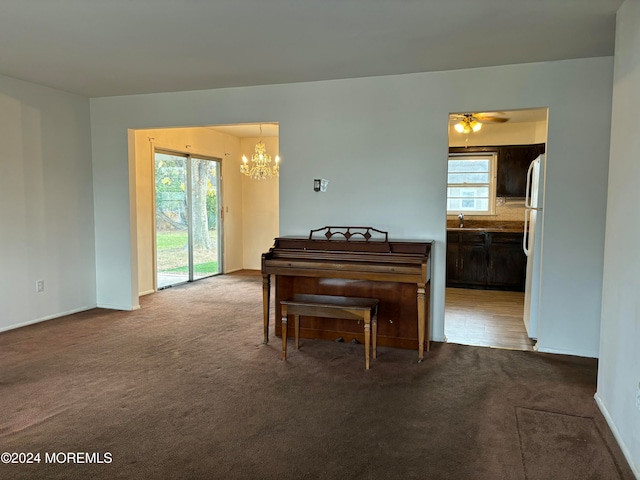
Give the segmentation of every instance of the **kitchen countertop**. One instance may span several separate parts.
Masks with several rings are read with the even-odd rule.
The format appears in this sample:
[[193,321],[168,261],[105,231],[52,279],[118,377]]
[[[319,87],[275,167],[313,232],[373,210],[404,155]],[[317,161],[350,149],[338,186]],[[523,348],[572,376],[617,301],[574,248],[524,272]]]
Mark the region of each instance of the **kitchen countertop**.
[[522,233],[524,229],[524,222],[518,221],[501,221],[479,220],[469,220],[465,219],[464,223],[464,227],[460,228],[458,220],[447,220],[447,231],[455,231],[459,232],[463,231],[480,232],[478,231],[494,232]]

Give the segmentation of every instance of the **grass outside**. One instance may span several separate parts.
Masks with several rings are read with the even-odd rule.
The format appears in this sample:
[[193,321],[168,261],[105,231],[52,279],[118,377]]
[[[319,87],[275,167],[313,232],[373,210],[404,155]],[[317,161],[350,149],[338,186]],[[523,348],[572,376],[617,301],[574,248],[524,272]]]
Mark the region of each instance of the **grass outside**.
[[[209,274],[218,272],[218,263],[214,261],[212,262],[201,263],[199,264],[194,264],[194,274]],[[185,266],[167,269],[161,271],[171,273],[187,273],[189,268],[185,265]]]
[[157,232],[156,234],[157,250],[164,250],[176,248],[186,248],[188,239],[188,233],[185,229],[181,231]]
[[[185,230],[178,231],[156,232],[157,264],[157,268],[158,272],[171,273],[182,273],[186,274],[188,271],[188,232]],[[198,275],[218,273],[219,271],[217,247],[212,249],[194,249],[194,274]],[[217,230],[211,230],[209,231],[213,244],[217,246]]]

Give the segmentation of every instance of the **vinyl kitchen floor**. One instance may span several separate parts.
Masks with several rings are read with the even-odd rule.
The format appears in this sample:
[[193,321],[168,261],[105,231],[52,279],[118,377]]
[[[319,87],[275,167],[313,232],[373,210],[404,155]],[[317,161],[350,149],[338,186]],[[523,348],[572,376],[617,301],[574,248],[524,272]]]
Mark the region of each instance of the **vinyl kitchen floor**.
[[447,288],[445,306],[445,335],[449,343],[532,351],[534,343],[527,335],[523,320],[524,293],[520,292]]

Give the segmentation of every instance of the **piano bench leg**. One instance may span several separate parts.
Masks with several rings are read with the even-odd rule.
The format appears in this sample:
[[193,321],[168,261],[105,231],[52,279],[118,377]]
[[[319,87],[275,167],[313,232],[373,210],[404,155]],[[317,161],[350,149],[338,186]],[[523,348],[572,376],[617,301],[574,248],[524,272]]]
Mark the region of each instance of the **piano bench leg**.
[[372,355],[375,360],[377,357],[377,313],[373,315],[372,324]]
[[286,360],[287,340],[287,332],[288,318],[286,310],[286,307],[283,307],[282,318],[281,322],[282,324],[282,360]]
[[365,369],[368,370],[370,369],[370,353],[371,331],[371,323],[370,325],[371,320],[368,314],[365,318],[364,323],[365,350]]

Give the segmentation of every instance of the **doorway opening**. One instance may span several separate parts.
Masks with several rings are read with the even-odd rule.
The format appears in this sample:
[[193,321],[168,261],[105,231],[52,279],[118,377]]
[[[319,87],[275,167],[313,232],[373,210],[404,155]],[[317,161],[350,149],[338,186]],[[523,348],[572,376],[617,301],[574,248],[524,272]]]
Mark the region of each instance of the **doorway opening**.
[[[135,171],[135,213],[138,295],[142,296],[154,293],[167,286],[242,270],[260,270],[261,255],[270,248],[279,231],[279,176],[257,181],[243,174],[240,169],[245,156],[250,158],[262,136],[268,154],[274,157],[279,154],[279,125],[275,123],[188,126],[130,130],[130,150]],[[206,229],[211,243],[201,242],[198,237]],[[156,198],[156,192],[163,192],[164,198]],[[206,167],[207,175],[196,176]],[[165,168],[164,172],[156,172],[156,167]],[[199,194],[200,200],[189,200]],[[190,247],[189,236],[195,243]]]
[[220,159],[208,158],[183,153],[166,151],[156,149],[154,153],[155,227],[156,286],[160,289],[219,274],[222,270],[220,210],[218,206],[220,196]]
[[447,240],[445,310],[445,337],[448,342],[470,345],[533,351],[537,334],[526,330],[524,320],[526,272],[529,259],[522,248],[525,235],[525,203],[528,167],[531,162],[545,153],[547,134],[547,107],[534,109],[475,113],[454,113],[449,116],[449,147],[447,197]]

